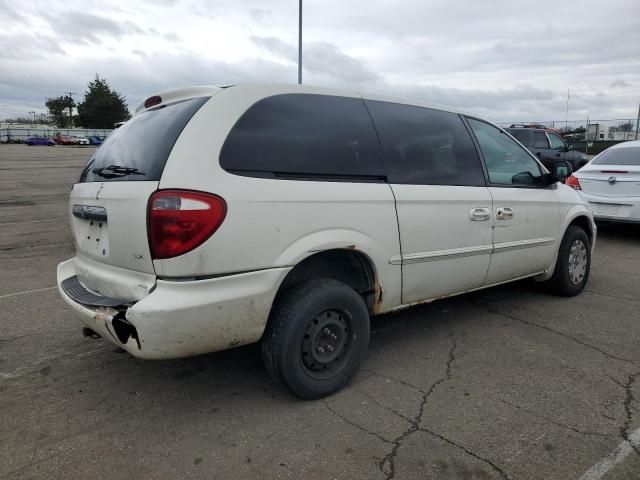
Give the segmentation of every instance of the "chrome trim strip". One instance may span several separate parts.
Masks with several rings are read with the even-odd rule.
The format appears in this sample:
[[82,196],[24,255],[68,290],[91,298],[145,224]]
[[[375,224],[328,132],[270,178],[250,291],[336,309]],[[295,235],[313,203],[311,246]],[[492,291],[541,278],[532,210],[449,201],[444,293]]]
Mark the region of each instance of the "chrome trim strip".
[[494,253],[513,250],[525,248],[529,248],[551,244],[555,242],[555,239],[551,237],[542,238],[516,241],[508,242],[503,242],[495,244],[493,250]]
[[395,255],[389,259],[389,263],[393,265],[403,265],[433,261],[446,260],[471,256],[489,254],[525,248],[529,248],[551,244],[555,242],[555,238],[546,237],[544,238],[507,242],[503,242],[493,245],[485,245],[442,250],[427,252],[418,252],[405,255]]
[[75,217],[83,219],[95,220],[100,221],[107,221],[107,212],[105,208],[99,206],[81,205],[75,204],[72,208],[72,213]]
[[404,256],[396,255],[390,258],[389,262],[394,265],[418,263],[429,261],[435,261],[466,257],[471,256],[488,254],[492,253],[493,248],[492,245],[483,245],[481,246],[477,246],[426,252],[418,252],[405,255]]

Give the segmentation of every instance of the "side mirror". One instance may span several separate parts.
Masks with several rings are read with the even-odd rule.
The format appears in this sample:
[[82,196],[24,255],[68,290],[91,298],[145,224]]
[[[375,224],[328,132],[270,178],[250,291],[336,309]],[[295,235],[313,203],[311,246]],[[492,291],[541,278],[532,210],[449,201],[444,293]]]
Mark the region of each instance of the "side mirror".
[[570,163],[566,161],[560,161],[554,162],[551,166],[550,179],[552,184],[558,181],[563,181],[572,174],[573,171]]

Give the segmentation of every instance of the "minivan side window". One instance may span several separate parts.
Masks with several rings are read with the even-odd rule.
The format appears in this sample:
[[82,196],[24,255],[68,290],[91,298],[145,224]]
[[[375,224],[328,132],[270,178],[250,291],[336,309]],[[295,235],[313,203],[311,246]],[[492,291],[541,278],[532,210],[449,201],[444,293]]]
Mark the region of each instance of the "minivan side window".
[[312,179],[316,178],[357,181],[385,181],[387,172],[381,155],[378,139],[369,114],[362,99],[327,95],[305,94],[283,94],[265,98],[252,105],[239,119],[231,130],[221,150],[220,165],[229,172],[241,175],[274,178],[299,179]]
[[526,150],[515,142],[506,134],[492,125],[472,118],[468,118],[469,123],[475,135],[483,155],[489,177],[490,183],[500,185],[543,185],[543,177],[539,165]]
[[460,116],[456,114],[433,109],[382,101],[365,100],[370,111],[380,138],[389,171],[389,183],[408,184],[482,186],[486,184],[481,164],[471,138]]

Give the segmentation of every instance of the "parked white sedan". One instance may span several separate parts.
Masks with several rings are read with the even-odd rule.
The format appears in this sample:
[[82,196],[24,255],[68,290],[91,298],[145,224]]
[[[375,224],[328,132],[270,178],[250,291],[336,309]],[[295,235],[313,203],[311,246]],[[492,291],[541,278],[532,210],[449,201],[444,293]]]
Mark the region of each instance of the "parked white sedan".
[[580,192],[585,199],[590,203],[595,219],[624,222],[640,222],[640,141],[629,141],[612,146],[597,156],[587,165],[567,179],[567,184]]

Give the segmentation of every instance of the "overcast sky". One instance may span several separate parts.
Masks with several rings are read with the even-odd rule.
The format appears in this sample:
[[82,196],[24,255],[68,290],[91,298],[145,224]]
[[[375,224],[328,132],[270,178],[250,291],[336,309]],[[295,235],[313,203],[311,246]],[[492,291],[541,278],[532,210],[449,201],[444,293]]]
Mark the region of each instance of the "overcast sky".
[[[640,0],[593,1],[429,0],[304,0],[303,83],[344,87],[411,97],[465,109],[495,121],[565,119],[567,89],[571,89],[569,119],[635,118],[640,100]],[[297,82],[297,0],[150,0],[58,0],[36,1],[0,0],[0,118],[43,111],[45,98],[73,91],[80,100],[87,84],[97,72],[126,97],[131,110],[147,96],[161,90],[181,86],[251,82]]]

